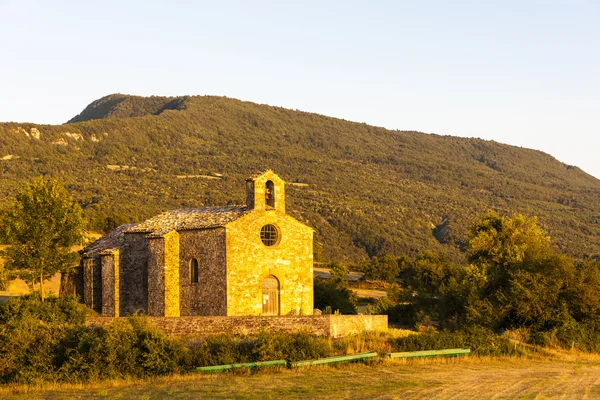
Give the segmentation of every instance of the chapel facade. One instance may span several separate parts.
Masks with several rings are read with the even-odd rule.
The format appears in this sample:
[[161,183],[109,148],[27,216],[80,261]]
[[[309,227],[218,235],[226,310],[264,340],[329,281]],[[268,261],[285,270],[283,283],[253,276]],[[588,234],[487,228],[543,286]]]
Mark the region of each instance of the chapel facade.
[[143,222],[121,226],[80,251],[81,261],[75,284],[76,291],[84,303],[104,316],[122,316],[138,312],[153,316],[216,316],[313,314],[313,229],[285,213],[285,182],[270,170],[246,179],[246,206],[207,207],[167,211]]

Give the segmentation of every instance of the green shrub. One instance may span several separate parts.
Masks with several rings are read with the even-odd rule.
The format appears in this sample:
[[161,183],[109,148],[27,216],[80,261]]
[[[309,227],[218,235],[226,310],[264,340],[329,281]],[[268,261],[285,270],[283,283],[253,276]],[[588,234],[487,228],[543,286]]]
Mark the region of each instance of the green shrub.
[[333,349],[328,339],[310,334],[302,331],[293,333],[262,331],[255,336],[243,337],[224,334],[209,336],[189,345],[190,351],[187,362],[188,368],[199,366],[220,365],[226,364],[276,360],[284,359],[290,361],[294,361],[324,357],[331,355]]
[[124,321],[116,321],[103,328],[89,328],[81,327],[72,330],[69,338],[62,343],[57,353],[56,366],[60,379],[66,381],[78,381],[96,380],[113,378],[154,376],[180,372],[185,364],[188,350],[180,341],[167,337],[165,333],[153,326],[146,317],[133,316]]
[[391,340],[394,351],[409,351],[432,350],[455,348],[470,348],[473,354],[483,356],[494,356],[517,355],[521,354],[521,351],[511,344],[509,338],[495,334],[491,330],[480,327],[474,327],[461,331],[444,331],[440,332],[432,331]]
[[21,321],[0,326],[0,361],[0,382],[35,383],[50,380],[55,380],[55,370],[54,365],[55,351],[61,340],[68,336],[70,327],[62,324],[48,324],[27,314]]
[[559,347],[567,349],[575,348],[581,351],[595,353],[600,353],[600,317],[596,317],[583,322],[577,322],[574,320],[566,321],[561,325],[547,331],[535,332],[532,335],[532,343],[548,347]]
[[112,378],[139,377],[168,374],[183,370],[188,350],[181,342],[167,337],[165,333],[151,325],[146,317],[131,317],[124,321],[116,321],[104,328],[90,328],[83,325],[87,309],[73,299],[50,298],[42,304],[38,296],[31,295],[9,301],[0,308],[0,382],[36,383],[46,381],[60,381],[79,382]]
[[189,345],[190,352],[187,363],[189,368],[200,366],[220,365],[255,361],[252,356],[252,349],[251,345],[248,341],[229,334],[221,334],[217,335],[211,335]]
[[12,299],[0,306],[0,361],[0,382],[34,383],[57,378],[55,365],[57,352],[61,342],[69,337],[71,329],[84,321],[87,309],[72,298],[64,298],[48,297],[44,303],[37,294],[33,294]]
[[325,280],[317,278],[314,281],[314,301],[315,307],[323,311],[329,306],[334,312],[338,311],[342,314],[357,314],[358,300],[356,294],[344,284],[335,280]]
[[62,324],[83,324],[88,313],[94,313],[73,297],[56,297],[48,296],[43,303],[38,293],[35,293],[14,298],[0,305],[0,326],[20,321],[28,317],[38,320],[45,323]]

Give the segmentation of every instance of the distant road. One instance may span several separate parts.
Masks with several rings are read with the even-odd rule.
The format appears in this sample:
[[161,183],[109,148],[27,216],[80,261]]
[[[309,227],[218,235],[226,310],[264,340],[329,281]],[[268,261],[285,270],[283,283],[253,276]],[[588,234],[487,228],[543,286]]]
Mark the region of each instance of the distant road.
[[[314,276],[326,279],[332,278],[331,277],[330,269],[326,268],[319,268],[315,267],[314,270]],[[361,272],[351,271],[346,279],[351,282],[356,282],[363,278],[365,274]]]
[[[385,291],[368,289],[351,288],[351,290],[355,292],[359,298],[373,298],[375,299],[385,297],[388,295]],[[314,276],[319,278],[330,279],[331,277],[330,269],[326,268],[314,268]],[[364,273],[361,272],[351,271],[346,279],[350,282],[356,282],[360,280],[364,277]]]

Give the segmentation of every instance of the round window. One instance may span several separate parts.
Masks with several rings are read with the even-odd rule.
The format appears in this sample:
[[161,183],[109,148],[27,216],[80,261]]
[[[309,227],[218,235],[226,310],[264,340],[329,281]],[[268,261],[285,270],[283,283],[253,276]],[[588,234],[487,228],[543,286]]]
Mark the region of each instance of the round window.
[[275,225],[268,224],[261,228],[260,237],[262,242],[267,246],[272,246],[278,243],[279,237],[279,231]]

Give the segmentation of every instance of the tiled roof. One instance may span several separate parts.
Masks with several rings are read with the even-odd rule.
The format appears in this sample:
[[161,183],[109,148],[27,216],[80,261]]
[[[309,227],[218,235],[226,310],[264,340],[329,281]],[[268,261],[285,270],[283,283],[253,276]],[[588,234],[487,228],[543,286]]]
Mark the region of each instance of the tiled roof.
[[220,207],[214,207],[183,209],[167,211],[138,224],[137,224],[126,230],[126,232],[131,233],[135,232],[140,233],[148,233],[156,235],[161,235],[173,230],[186,230],[211,228],[223,226],[228,223],[233,221],[245,214],[247,210],[246,206],[222,206]]
[[137,224],[126,224],[116,228],[112,231],[89,245],[80,251],[81,254],[88,257],[94,257],[103,251],[109,249],[113,249],[120,248],[123,243],[124,239],[124,232],[129,229],[134,227]]

